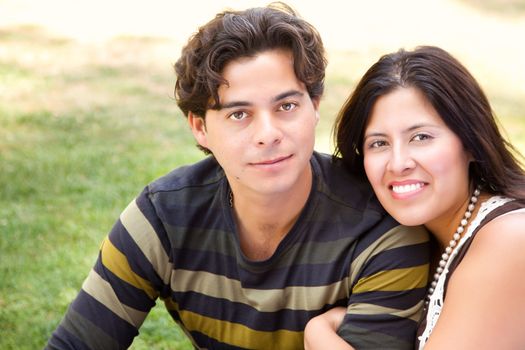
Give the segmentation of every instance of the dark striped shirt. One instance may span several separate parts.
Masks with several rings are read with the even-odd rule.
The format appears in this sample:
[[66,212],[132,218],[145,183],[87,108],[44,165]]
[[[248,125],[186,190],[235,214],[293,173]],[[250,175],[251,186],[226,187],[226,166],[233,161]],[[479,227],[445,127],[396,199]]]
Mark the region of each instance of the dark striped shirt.
[[348,313],[338,333],[356,348],[412,348],[428,275],[428,238],[425,230],[400,226],[380,208],[368,184],[354,179],[328,156],[315,153],[311,161],[314,177],[311,194],[295,225],[280,243],[274,254],[266,261],[251,261],[242,254],[228,197],[229,187],[223,171],[212,157],[190,166],[179,168],[148,186],[124,211],[101,247],[99,258],[48,344],[48,349],[127,349],[158,296],[162,299],[173,318],[189,335],[196,347],[215,349],[303,349],[303,330],[308,320],[336,305],[348,306]]

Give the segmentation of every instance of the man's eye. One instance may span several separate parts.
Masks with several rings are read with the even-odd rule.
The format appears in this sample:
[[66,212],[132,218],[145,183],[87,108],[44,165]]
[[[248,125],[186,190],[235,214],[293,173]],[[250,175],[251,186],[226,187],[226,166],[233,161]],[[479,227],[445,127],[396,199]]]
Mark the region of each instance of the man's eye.
[[247,117],[247,113],[242,111],[238,111],[231,113],[229,116],[229,118],[236,120],[242,120]]
[[290,111],[296,108],[298,106],[294,103],[285,103],[280,106],[280,110],[286,111]]

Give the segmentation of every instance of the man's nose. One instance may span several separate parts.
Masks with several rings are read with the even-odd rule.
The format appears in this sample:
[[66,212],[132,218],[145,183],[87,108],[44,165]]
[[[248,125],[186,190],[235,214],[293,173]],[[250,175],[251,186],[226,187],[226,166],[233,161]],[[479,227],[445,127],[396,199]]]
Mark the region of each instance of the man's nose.
[[283,136],[278,119],[271,113],[267,112],[263,112],[256,116],[257,123],[256,121],[255,125],[254,140],[258,146],[265,146],[274,144],[280,142]]

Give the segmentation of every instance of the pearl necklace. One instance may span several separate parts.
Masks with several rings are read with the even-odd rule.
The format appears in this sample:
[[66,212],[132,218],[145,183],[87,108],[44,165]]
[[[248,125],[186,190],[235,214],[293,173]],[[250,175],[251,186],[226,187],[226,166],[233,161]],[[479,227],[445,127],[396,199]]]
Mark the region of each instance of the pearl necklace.
[[430,297],[433,293],[436,286],[439,278],[443,272],[446,264],[453,250],[456,246],[460,239],[461,235],[464,231],[469,219],[470,219],[474,210],[480,194],[480,190],[478,186],[474,191],[469,204],[463,218],[448,245],[442,255],[435,273],[433,281],[430,288],[429,288],[427,297],[426,304],[428,304]]

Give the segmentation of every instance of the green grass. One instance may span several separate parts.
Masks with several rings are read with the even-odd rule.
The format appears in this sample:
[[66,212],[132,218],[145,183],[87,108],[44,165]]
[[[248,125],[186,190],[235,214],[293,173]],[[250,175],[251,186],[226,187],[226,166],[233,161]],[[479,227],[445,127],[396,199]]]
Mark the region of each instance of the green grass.
[[[177,166],[195,161],[203,156],[197,149],[185,122],[172,97],[174,78],[171,65],[180,51],[170,42],[152,38],[119,38],[104,44],[81,44],[71,40],[51,36],[32,26],[0,29],[0,166],[0,349],[41,349],[60,320],[95,260],[100,243],[122,210],[147,183]],[[321,110],[322,119],[318,129],[319,149],[328,150],[329,133],[336,112],[365,70],[380,54],[370,57],[354,52],[331,52],[326,91]],[[149,315],[132,349],[190,349],[191,345],[160,304]],[[525,143],[525,124],[522,119],[525,103],[521,96],[503,95],[500,91],[512,91],[511,87],[492,86],[488,92],[512,141],[523,147]]]
[[[0,62],[0,80],[7,82],[7,88],[2,87],[0,102],[0,232],[0,349],[41,349],[61,318],[95,260],[101,240],[108,232],[122,209],[148,182],[181,164],[194,161],[201,157],[186,129],[185,122],[170,96],[173,78],[169,61],[155,65],[142,61],[134,63],[122,59],[120,50],[125,46],[133,50],[150,50],[161,43],[141,40],[129,43],[115,42],[103,48],[87,47],[61,40],[43,40],[43,35],[33,28],[17,28],[12,31],[0,31],[0,45],[9,49]],[[150,314],[133,346],[137,349],[190,348],[188,341],[161,305]],[[98,55],[109,52],[110,57],[101,59]],[[22,53],[27,61],[18,59]],[[72,57],[70,62],[61,57]]]

